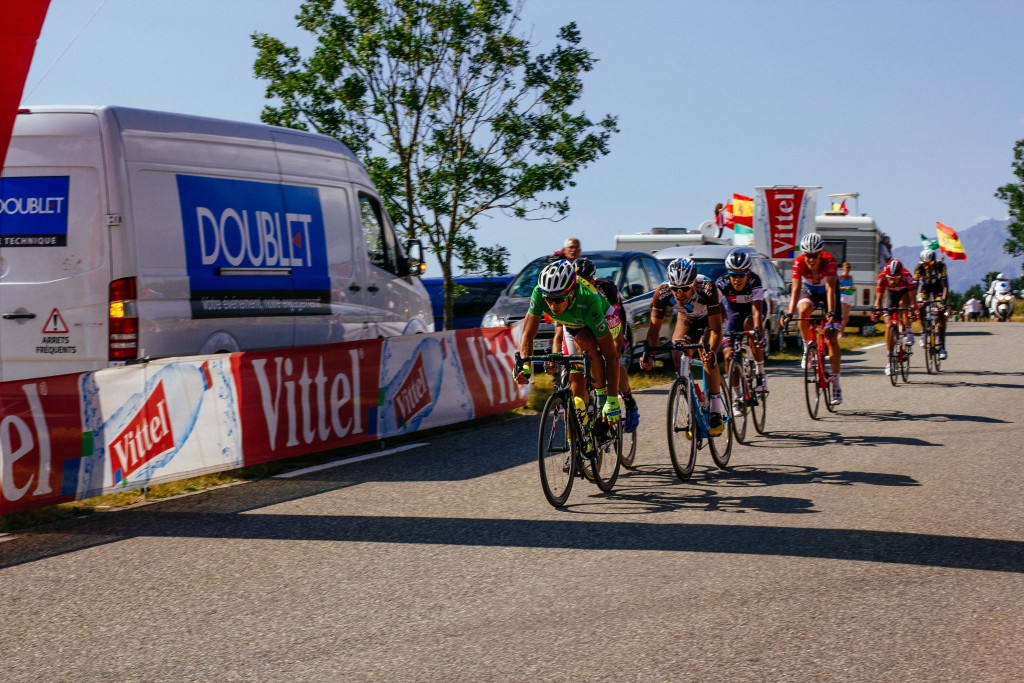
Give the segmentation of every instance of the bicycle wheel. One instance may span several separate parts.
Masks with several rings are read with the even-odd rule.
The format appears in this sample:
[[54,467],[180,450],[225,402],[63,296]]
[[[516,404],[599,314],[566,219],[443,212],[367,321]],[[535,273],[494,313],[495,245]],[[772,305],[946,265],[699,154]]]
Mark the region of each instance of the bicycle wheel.
[[804,370],[804,377],[805,381],[804,385],[806,402],[809,414],[812,419],[817,419],[821,396],[821,389],[818,383],[817,370],[817,363],[818,359],[816,342],[812,341],[808,345],[806,353],[806,364]]
[[693,411],[695,400],[691,395],[688,383],[684,378],[677,378],[672,386],[668,403],[667,430],[670,458],[677,476],[682,480],[688,479],[693,471],[697,453],[697,433],[696,420]]
[[932,361],[935,373],[938,374],[941,370],[941,361],[940,353],[941,345],[938,338],[938,332],[933,328],[932,332],[933,336],[933,347],[934,351],[932,355]]
[[[722,432],[717,436],[709,436],[709,441],[712,458],[716,465],[721,469],[727,469],[733,445],[733,431],[728,423]],[[722,392],[723,414],[723,420],[731,422],[731,397],[725,386]]]
[[934,348],[934,333],[930,326],[926,325],[923,331],[924,347],[924,356],[927,374],[933,374],[934,362],[937,358],[937,352]]
[[832,403],[831,365],[830,360],[830,356],[824,356],[821,368],[821,371],[818,378],[819,384],[822,388],[821,394],[825,406],[828,412],[832,413],[836,413],[836,408]]
[[[755,429],[758,434],[764,435],[766,422],[766,409],[768,397],[768,391],[758,391],[754,389],[750,392],[754,398],[754,403],[751,407],[751,412]],[[747,375],[748,386],[757,387],[757,376],[756,367],[752,362],[748,362]]]
[[906,343],[906,339],[900,341],[900,353],[899,358],[900,374],[904,382],[908,382],[911,352],[910,345]]
[[734,357],[730,365],[726,385],[723,389],[723,393],[731,398],[732,406],[732,419],[729,424],[735,439],[742,444],[746,436],[748,415],[750,411],[750,398],[752,393],[749,389],[743,371],[743,365],[744,359]]
[[605,492],[611,491],[619,474],[622,445],[622,421],[621,419],[612,424],[607,424],[603,422],[594,425],[595,438],[597,446],[592,457],[595,482],[600,489]]
[[894,343],[894,349],[888,353],[889,373],[889,379],[893,387],[896,386],[898,381],[898,374],[899,370],[898,363],[898,345]]
[[621,466],[629,469],[633,469],[636,455],[637,445],[637,430],[635,429],[631,432],[627,433],[623,431],[622,438],[622,445],[620,459]]
[[538,455],[541,483],[545,496],[550,504],[556,507],[564,505],[570,493],[575,475],[576,451],[580,444],[579,439],[573,439],[570,432],[575,428],[570,425],[570,409],[566,406],[565,395],[554,392],[547,400],[543,410],[538,442]]

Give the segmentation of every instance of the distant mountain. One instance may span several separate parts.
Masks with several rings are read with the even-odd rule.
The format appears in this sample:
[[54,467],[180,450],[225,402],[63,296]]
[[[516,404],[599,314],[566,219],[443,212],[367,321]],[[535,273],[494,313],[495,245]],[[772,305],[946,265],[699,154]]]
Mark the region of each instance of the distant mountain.
[[[1011,256],[1004,251],[1003,246],[1009,236],[1008,229],[1009,221],[988,219],[957,233],[967,255],[967,261],[953,261],[946,258],[951,290],[962,293],[974,284],[983,284],[985,275],[993,271],[1002,272],[1006,278],[1019,277],[1024,267],[1024,258]],[[912,271],[922,249],[921,244],[915,246],[895,247],[893,251],[895,256],[905,263]]]

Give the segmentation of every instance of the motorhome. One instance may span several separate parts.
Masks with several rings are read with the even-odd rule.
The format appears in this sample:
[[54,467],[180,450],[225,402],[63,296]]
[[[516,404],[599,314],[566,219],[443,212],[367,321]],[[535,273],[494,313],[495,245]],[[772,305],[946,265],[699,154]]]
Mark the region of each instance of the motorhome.
[[333,138],[284,128],[120,107],[32,107],[19,110],[0,186],[0,381],[85,371],[152,358],[306,345],[434,331],[430,302],[422,283],[423,249],[418,240],[401,244],[364,167],[347,147]]
[[675,247],[682,247],[706,244],[730,244],[730,241],[719,237],[719,230],[712,221],[706,221],[695,229],[689,229],[678,227],[653,227],[649,231],[632,234],[620,234],[614,236],[614,250],[637,251],[654,254],[663,249]]
[[861,320],[867,317],[874,302],[876,279],[885,259],[883,241],[887,241],[887,236],[879,230],[874,219],[866,214],[854,215],[842,210],[830,210],[815,216],[815,229],[825,242],[825,249],[833,255],[840,266],[845,260],[850,262],[855,291],[851,319]]

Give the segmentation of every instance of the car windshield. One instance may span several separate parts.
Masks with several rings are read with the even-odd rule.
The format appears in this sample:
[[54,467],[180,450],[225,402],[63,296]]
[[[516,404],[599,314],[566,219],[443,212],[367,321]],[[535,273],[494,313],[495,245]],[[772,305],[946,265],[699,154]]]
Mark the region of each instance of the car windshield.
[[614,283],[619,282],[619,275],[623,264],[621,260],[603,259],[591,259],[595,265],[596,269],[596,278],[604,278],[609,280]]
[[723,259],[716,259],[708,260],[694,259],[699,274],[704,276],[713,281],[714,281],[726,273],[726,269]]
[[541,257],[528,264],[519,274],[515,279],[509,289],[509,296],[516,297],[531,297],[534,288],[537,284],[538,277],[543,267],[548,262],[548,257]]

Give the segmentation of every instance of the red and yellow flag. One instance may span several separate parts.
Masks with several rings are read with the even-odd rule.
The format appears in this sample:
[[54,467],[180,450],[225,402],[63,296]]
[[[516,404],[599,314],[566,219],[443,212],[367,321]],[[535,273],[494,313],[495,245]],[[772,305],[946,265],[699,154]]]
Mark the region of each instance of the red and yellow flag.
[[940,222],[936,222],[939,250],[953,260],[967,260],[967,256],[955,230],[950,227],[945,225]]
[[754,202],[752,198],[747,196],[734,193],[732,203],[732,210],[736,224],[752,228],[753,224],[753,218]]

